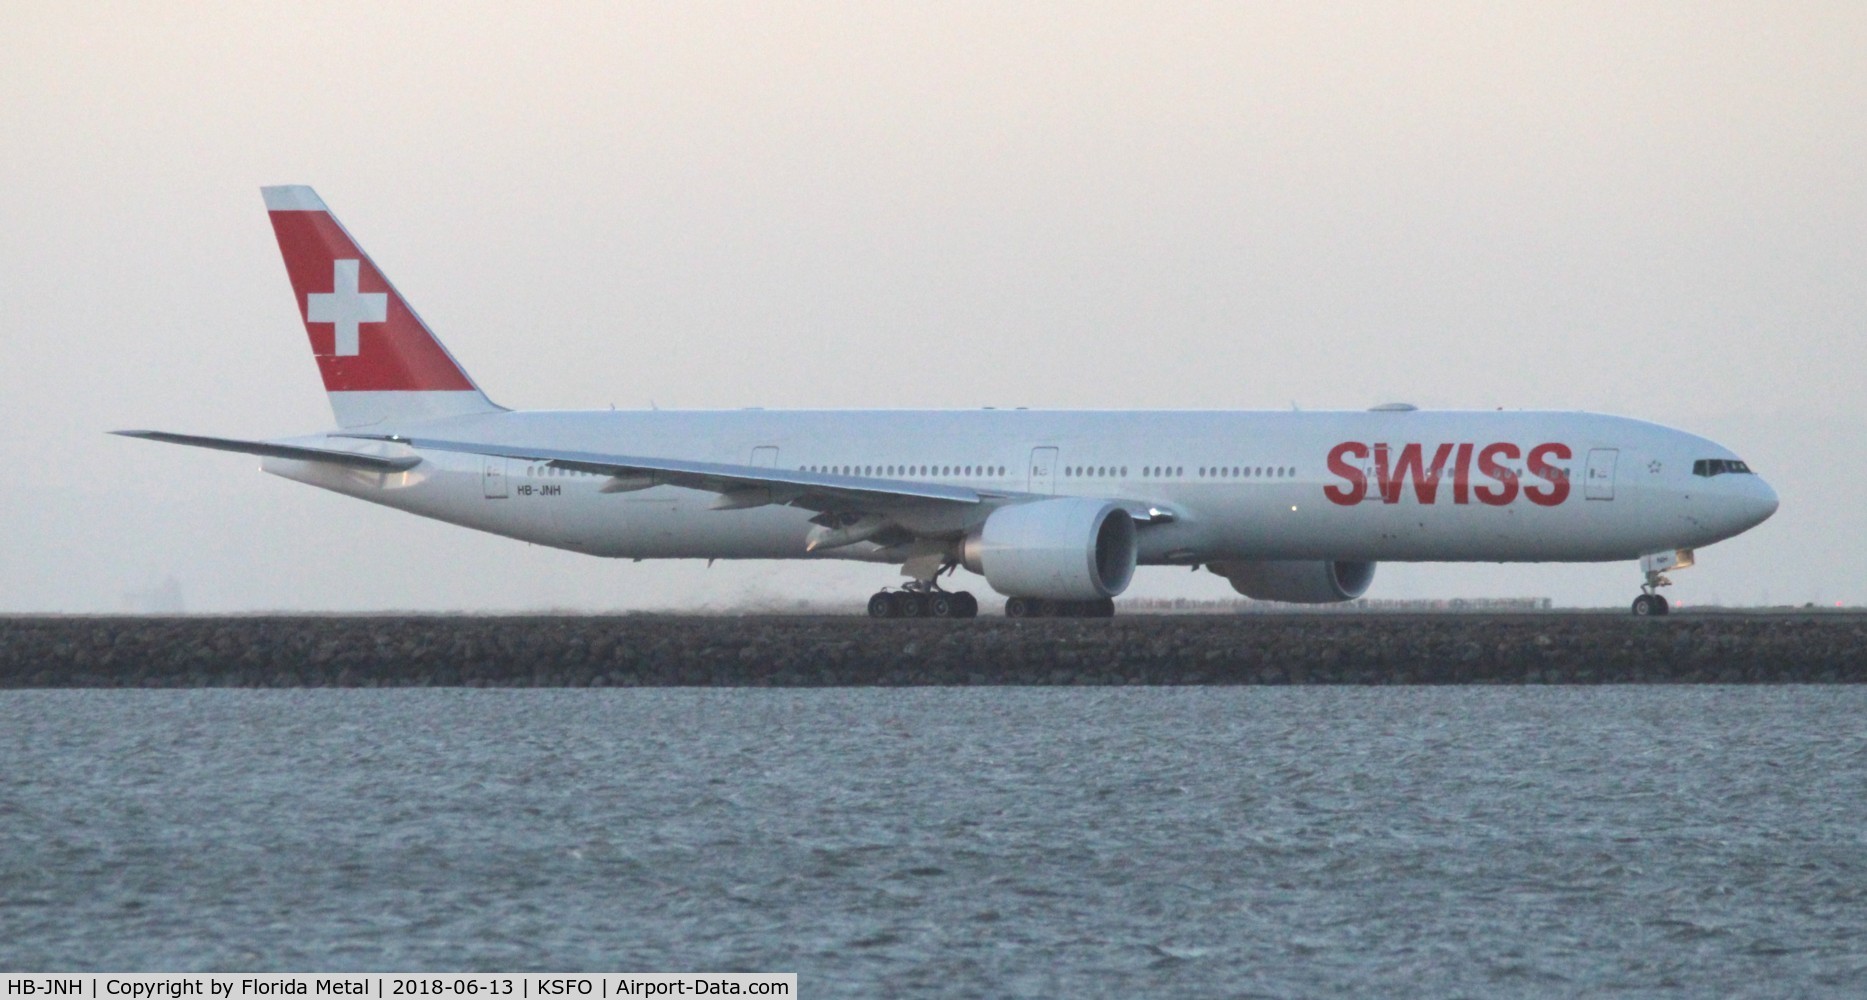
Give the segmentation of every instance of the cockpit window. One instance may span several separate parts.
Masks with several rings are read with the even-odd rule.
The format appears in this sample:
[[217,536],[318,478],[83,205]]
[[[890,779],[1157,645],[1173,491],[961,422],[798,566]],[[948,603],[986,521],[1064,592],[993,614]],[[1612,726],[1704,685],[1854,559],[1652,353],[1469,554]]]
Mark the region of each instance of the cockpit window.
[[1725,474],[1752,474],[1745,462],[1733,459],[1701,459],[1695,461],[1693,467],[1694,476],[1710,477]]

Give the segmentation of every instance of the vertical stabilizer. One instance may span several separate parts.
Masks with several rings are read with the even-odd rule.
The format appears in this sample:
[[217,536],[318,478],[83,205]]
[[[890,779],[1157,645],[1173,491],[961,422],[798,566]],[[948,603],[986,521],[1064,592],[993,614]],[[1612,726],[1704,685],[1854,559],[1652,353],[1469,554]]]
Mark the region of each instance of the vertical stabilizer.
[[339,427],[358,427],[390,422],[500,411],[484,394],[308,186],[262,187],[265,203],[321,377]]

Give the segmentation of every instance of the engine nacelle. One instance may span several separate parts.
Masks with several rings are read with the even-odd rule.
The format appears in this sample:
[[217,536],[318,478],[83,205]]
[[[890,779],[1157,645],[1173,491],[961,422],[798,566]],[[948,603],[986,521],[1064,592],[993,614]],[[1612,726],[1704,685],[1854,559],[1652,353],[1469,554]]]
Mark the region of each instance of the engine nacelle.
[[1313,604],[1334,603],[1356,599],[1364,594],[1371,584],[1376,565],[1373,561],[1324,560],[1320,561],[1254,561],[1209,563],[1209,570],[1226,578],[1238,593],[1255,600]]
[[983,575],[994,590],[1010,596],[1076,600],[1093,600],[1118,596],[1131,582],[1138,554],[1135,523],[1125,509],[1112,502],[1090,498],[1056,498],[1001,507],[990,514],[982,526],[966,537],[962,552],[964,566]]

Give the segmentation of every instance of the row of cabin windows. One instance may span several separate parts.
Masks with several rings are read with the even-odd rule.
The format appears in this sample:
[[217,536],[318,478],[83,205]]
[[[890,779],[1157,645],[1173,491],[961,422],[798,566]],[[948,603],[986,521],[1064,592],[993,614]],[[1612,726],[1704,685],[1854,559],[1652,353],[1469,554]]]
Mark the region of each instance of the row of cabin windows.
[[1296,469],[1292,467],[1259,467],[1255,466],[1239,467],[1238,466],[1203,467],[1199,471],[1199,476],[1207,478],[1287,478],[1296,476]]
[[[1295,467],[1215,467],[1196,467],[1197,478],[1287,478],[1296,476]],[[1065,467],[1064,472],[1065,478],[1104,478],[1112,476],[1127,477],[1129,467],[1093,466]],[[1150,467],[1141,468],[1141,478],[1179,478],[1185,476],[1184,467]]]
[[[937,476],[945,477],[1006,476],[1006,466],[846,465],[813,465],[799,467],[805,472],[855,476]],[[1197,467],[1196,473],[1199,478],[1292,478],[1298,473],[1295,467],[1215,467]],[[1061,470],[1063,478],[1126,478],[1129,474],[1128,466],[1068,466]],[[1185,467],[1150,466],[1140,469],[1143,478],[1177,478],[1185,476]]]
[[[800,471],[857,476],[1004,476],[1008,472],[1005,466],[965,465],[960,466],[846,465],[838,466],[806,465]],[[1296,476],[1295,467],[1197,467],[1197,476],[1201,478],[1286,478]],[[1127,477],[1129,470],[1127,466],[1073,466],[1062,469],[1065,478],[1090,478]],[[533,477],[594,477],[600,474],[544,465],[527,467],[527,475]],[[1145,467],[1140,471],[1144,478],[1184,477],[1184,467]],[[1749,471],[1739,468],[1718,471]],[[1698,471],[1698,475],[1719,474]]]
[[1005,476],[1007,471],[1005,466],[965,465],[961,466],[897,465],[805,465],[799,471],[854,476]]

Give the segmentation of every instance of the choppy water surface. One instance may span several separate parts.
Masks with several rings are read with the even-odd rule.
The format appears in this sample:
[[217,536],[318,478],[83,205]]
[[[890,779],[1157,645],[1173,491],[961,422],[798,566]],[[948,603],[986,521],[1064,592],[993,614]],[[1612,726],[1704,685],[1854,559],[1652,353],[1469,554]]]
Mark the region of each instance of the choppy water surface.
[[0,694],[0,968],[797,970],[803,995],[1555,995],[1602,992],[1797,995],[1851,992],[1867,978],[1867,691],[1843,688],[1617,688],[1569,689],[1074,689],[15,692]]

